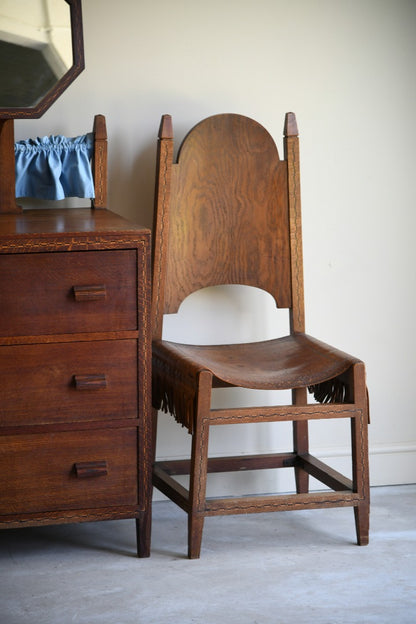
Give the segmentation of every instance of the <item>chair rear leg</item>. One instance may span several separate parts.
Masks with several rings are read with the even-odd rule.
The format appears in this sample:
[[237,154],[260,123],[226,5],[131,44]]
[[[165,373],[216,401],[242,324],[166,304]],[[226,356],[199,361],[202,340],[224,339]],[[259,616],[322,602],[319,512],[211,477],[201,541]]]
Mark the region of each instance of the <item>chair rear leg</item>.
[[362,406],[360,413],[351,420],[352,467],[353,471],[353,483],[354,491],[360,495],[360,499],[358,505],[354,507],[355,525],[358,545],[367,545],[369,541],[369,523],[370,501],[369,471],[368,448],[368,431],[369,413],[368,398],[365,380],[365,371],[363,363],[359,363],[354,366],[353,375],[354,391],[356,398],[357,404]]
[[355,522],[357,539],[357,544],[361,546],[368,545],[369,541],[369,501],[367,500],[359,503],[354,509]]
[[158,417],[158,410],[154,408],[152,408],[152,431],[151,452],[151,456],[152,466],[156,459],[156,449],[157,439]]
[[204,515],[199,516],[190,512],[188,515],[188,559],[198,559],[200,555],[202,540],[204,521]]
[[355,524],[358,545],[367,545],[369,541],[369,516],[370,508],[369,475],[367,429],[367,415],[365,412],[363,415],[352,419],[352,445],[353,467],[353,476],[354,490],[359,493],[362,498],[354,508]]
[[[308,420],[303,421],[293,421],[293,445],[295,453],[301,455],[309,452]],[[304,470],[296,466],[295,469],[295,474],[296,490],[298,494],[308,493],[309,489],[309,474]],[[306,388],[292,390],[292,403],[295,405],[307,405],[307,392]]]

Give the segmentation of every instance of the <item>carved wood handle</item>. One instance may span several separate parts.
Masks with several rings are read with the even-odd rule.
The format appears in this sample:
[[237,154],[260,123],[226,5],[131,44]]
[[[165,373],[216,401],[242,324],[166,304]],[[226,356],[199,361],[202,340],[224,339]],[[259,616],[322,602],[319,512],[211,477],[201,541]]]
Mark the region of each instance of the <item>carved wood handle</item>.
[[86,285],[84,286],[73,286],[73,291],[75,300],[79,302],[100,300],[104,300],[106,297],[106,285]]
[[97,460],[99,461],[79,462],[74,464],[75,473],[78,478],[88,478],[102,476],[106,476],[108,473],[107,462],[104,460]]
[[107,386],[107,382],[105,374],[90,374],[88,375],[74,375],[73,379],[74,379],[75,388],[78,390],[94,390],[105,389]]

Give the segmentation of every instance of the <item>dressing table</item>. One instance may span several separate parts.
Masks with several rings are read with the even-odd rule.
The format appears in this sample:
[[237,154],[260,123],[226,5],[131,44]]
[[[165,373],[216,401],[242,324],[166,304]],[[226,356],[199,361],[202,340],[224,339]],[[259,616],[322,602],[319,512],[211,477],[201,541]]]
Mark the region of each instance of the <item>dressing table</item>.
[[131,518],[136,520],[138,557],[150,555],[151,503],[150,350],[150,231],[133,224],[105,208],[42,208],[23,210],[17,205],[15,196],[13,119],[40,116],[83,69],[81,0],[52,0],[67,9],[72,43],[72,63],[52,85],[29,106],[20,102],[0,108],[0,376],[2,380],[0,398],[0,529],[88,521]]

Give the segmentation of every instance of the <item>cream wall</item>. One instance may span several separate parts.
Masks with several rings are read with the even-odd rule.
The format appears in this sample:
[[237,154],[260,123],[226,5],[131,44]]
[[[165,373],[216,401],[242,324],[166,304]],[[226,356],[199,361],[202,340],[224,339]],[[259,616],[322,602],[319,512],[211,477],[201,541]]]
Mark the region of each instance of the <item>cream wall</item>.
[[[96,112],[107,115],[110,157],[110,208],[145,225],[151,226],[156,138],[161,113],[172,113],[177,140],[198,120],[217,112],[237,112],[251,116],[267,127],[280,146],[285,111],[296,111],[300,131],[307,329],[310,333],[362,358],[367,365],[372,417],[370,440],[372,484],[416,482],[416,423],[413,392],[416,376],[414,325],[415,308],[415,158],[416,130],[415,115],[416,1],[409,0],[83,0],[86,70],[41,120],[16,122],[16,138],[58,132],[75,135],[88,129]],[[266,313],[263,298],[239,292],[232,302],[230,289],[204,293],[185,306],[184,315],[169,326],[170,337],[179,338],[186,327],[197,329],[186,317],[189,307],[197,310],[205,337],[238,338],[246,329],[252,339],[273,334],[280,318],[266,297]],[[248,451],[283,449],[291,434],[268,424],[234,434],[225,428],[216,432],[211,445],[212,454],[227,453],[244,448]],[[318,428],[312,435],[312,445],[317,454],[340,468],[345,468],[348,431],[339,425],[328,435]],[[182,455],[186,450],[187,434],[162,417],[159,456]],[[215,302],[222,304],[221,319],[208,329]],[[288,487],[270,475],[269,489]],[[247,477],[254,489],[262,489],[255,477]],[[248,303],[249,310],[238,317],[244,303]],[[260,322],[253,321],[258,312],[264,313]],[[247,400],[258,400],[251,392]]]

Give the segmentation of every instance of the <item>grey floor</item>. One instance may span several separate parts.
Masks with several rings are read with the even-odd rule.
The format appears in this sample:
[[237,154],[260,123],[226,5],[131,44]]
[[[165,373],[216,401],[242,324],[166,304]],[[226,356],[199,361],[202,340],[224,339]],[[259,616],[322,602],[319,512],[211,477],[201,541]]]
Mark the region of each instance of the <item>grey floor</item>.
[[206,520],[201,560],[186,560],[186,515],[168,501],[154,504],[152,554],[150,559],[136,559],[134,521],[129,520],[0,531],[0,624],[7,624],[154,624],[276,624],[293,622],[299,624],[339,624],[366,623],[415,624],[416,618],[416,485],[372,489],[371,540],[368,547],[355,546],[353,512],[350,508],[211,518]]

